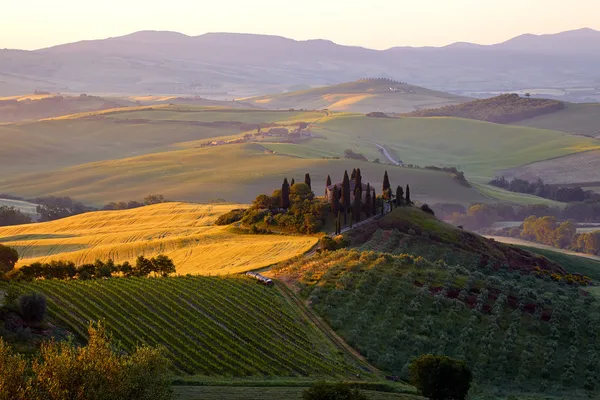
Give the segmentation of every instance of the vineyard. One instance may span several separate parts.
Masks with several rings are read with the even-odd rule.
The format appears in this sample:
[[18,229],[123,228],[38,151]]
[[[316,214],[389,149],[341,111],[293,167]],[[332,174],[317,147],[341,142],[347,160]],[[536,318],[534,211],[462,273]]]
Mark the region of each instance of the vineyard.
[[163,253],[173,259],[179,274],[196,273],[207,275],[237,273],[266,266],[305,252],[316,243],[317,239],[309,236],[257,235],[246,235],[234,233],[226,226],[212,226],[217,218],[232,209],[241,207],[234,205],[208,205],[177,203],[165,203],[131,210],[88,213],[52,222],[0,228],[0,243],[17,249],[21,257],[20,265],[57,260],[73,261],[78,265],[111,258],[118,263],[126,261],[133,262],[138,255],[151,256]]
[[431,261],[423,257],[406,254],[393,255],[369,251],[341,251],[318,254],[308,262],[300,259],[288,261],[274,270],[276,276],[294,283],[312,305],[346,341],[382,369],[406,378],[408,365],[412,358],[425,353],[443,354],[465,360],[473,369],[476,383],[515,391],[529,390],[540,391],[547,394],[570,393],[580,390],[593,391],[599,385],[600,307],[596,299],[580,287],[557,282],[545,274],[525,274],[505,268],[482,268],[477,264],[450,265],[442,260]]
[[107,328],[126,350],[132,349],[139,343],[164,347],[176,373],[218,376],[351,376],[358,371],[337,353],[320,331],[307,324],[302,315],[287,302],[276,289],[265,287],[248,278],[186,276],[171,278],[117,278],[93,281],[72,281],[44,280],[15,284],[18,292],[26,293],[34,291],[47,295],[50,318],[57,324],[68,329],[79,339],[85,338],[88,321],[104,320]]

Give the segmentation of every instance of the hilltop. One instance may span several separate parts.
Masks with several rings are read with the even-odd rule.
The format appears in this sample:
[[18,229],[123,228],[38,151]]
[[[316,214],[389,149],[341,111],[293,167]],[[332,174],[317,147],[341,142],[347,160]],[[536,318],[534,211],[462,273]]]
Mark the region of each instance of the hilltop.
[[417,111],[411,113],[405,114],[405,116],[416,117],[452,117],[473,119],[483,121],[505,124],[556,112],[565,108],[564,103],[554,100],[550,100],[531,98],[523,98],[516,94],[507,94],[487,99],[477,100],[457,105],[450,105],[435,109],[431,108]]
[[323,87],[243,99],[242,101],[266,108],[279,109],[299,108],[304,109],[328,109],[334,111],[342,111],[366,113],[377,111],[387,113],[402,113],[425,107],[437,107],[465,102],[467,98],[428,89],[389,79],[364,79],[358,81]]

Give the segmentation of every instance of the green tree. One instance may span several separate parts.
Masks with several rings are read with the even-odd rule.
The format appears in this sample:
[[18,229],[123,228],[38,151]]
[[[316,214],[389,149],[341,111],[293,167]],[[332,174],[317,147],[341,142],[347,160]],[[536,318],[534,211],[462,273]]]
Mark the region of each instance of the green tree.
[[465,399],[469,390],[472,379],[472,374],[465,362],[444,356],[423,355],[413,360],[409,367],[409,371],[411,382],[420,392],[425,397],[432,400],[461,400]]
[[147,196],[146,196],[144,200],[144,204],[147,205],[151,205],[163,203],[165,202],[165,200],[164,196],[160,194],[159,195],[155,195],[151,194]]
[[409,185],[407,183],[406,188],[405,197],[405,201],[406,205],[412,205],[412,203],[410,189]]
[[367,183],[365,199],[365,213],[367,217],[371,217],[372,206],[371,204],[372,200],[370,184],[368,183]]
[[289,208],[290,204],[290,186],[288,183],[287,178],[284,178],[284,179],[281,190],[281,206],[282,208],[287,210]]
[[151,260],[148,259],[141,255],[136,258],[136,263],[133,269],[134,276],[143,277],[145,277],[149,275],[154,270]]
[[387,169],[384,174],[382,189],[382,194],[384,198],[388,198],[385,196],[389,196],[389,191],[391,187],[389,179]]
[[362,209],[361,201],[362,196],[361,191],[357,191],[355,195],[353,207],[353,216],[354,222],[360,222],[361,218],[361,207]]
[[176,272],[176,268],[172,260],[164,254],[159,254],[156,258],[152,258],[151,261],[155,273],[163,277],[167,277],[168,275]]
[[0,226],[7,226],[16,225],[27,224],[32,222],[30,217],[14,207],[0,206]]
[[357,171],[358,170],[354,169],[353,170],[351,174],[350,179],[355,180]]
[[295,184],[295,180],[293,177],[290,183],[290,188],[294,186]]
[[[332,181],[331,180],[330,175],[328,175],[326,181],[326,188],[332,185]],[[326,190],[325,194],[326,192],[326,196],[327,194],[327,190]]]
[[310,190],[312,190],[311,183],[311,179],[309,173],[306,173],[305,176],[304,183],[308,186]]
[[28,323],[40,323],[45,319],[47,310],[47,304],[45,296],[41,294],[37,293],[33,293],[29,295],[23,295],[18,299],[19,311],[22,318]]
[[10,346],[0,337],[0,400],[5,400],[26,399],[25,395],[27,387],[27,381],[26,370],[27,364],[25,358],[19,354],[15,354]]
[[396,191],[396,205],[399,207],[403,205],[404,203],[404,192],[403,188],[399,185],[398,184]]
[[377,213],[377,198],[376,194],[375,189],[372,189],[371,203],[372,207],[372,215],[376,215]]
[[333,214],[333,215],[337,215],[338,214],[339,206],[339,195],[337,186],[334,186],[332,192],[330,207]]
[[347,223],[347,219],[348,209],[349,209],[351,204],[350,189],[350,181],[348,176],[347,171],[345,171],[342,183],[342,195],[341,199],[344,210],[344,225],[348,224]]
[[0,272],[8,272],[12,270],[17,262],[19,258],[18,252],[14,249],[0,244]]

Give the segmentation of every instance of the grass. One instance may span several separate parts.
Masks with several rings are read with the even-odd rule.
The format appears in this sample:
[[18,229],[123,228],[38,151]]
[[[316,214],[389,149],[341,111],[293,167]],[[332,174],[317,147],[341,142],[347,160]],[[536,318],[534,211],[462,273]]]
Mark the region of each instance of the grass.
[[573,134],[579,134],[595,136],[600,135],[600,103],[595,103],[585,104],[565,103],[566,107],[565,109],[557,112],[536,117],[517,122],[512,124],[523,126],[561,131]]
[[16,248],[21,258],[19,265],[28,264],[36,261],[45,262],[58,259],[72,261],[79,264],[112,258],[115,262],[134,261],[138,255],[152,256],[163,253],[172,258],[179,274],[219,275],[242,272],[273,264],[303,253],[312,247],[317,241],[317,237],[274,235],[246,235],[232,232],[229,227],[212,225],[219,216],[238,206],[232,205],[202,205],[178,203],[166,203],[131,210],[94,212],[52,222],[0,228],[1,244]]
[[[220,387],[202,386],[198,387],[190,386],[176,386],[174,389],[175,400],[261,400],[302,400],[302,393],[307,387]],[[365,390],[364,393],[372,400],[390,400],[399,399],[406,400],[423,398],[413,395],[381,392]]]
[[555,251],[542,248],[538,248],[527,246],[523,246],[519,245],[518,247],[522,248],[531,252],[539,254],[560,265],[568,272],[572,274],[577,273],[591,277],[594,281],[600,281],[600,257],[597,259],[592,259],[587,257],[583,257],[570,254],[566,254],[559,251]]
[[[389,81],[374,81],[364,80],[336,85],[298,91],[241,99],[241,101],[254,104],[261,107],[276,109],[298,108],[305,109],[328,109],[334,111],[348,111],[364,113],[379,111],[394,113],[410,112],[422,107],[438,107],[468,101],[466,98],[447,93],[439,92],[412,85],[399,84]],[[390,86],[401,90],[393,93],[389,91]]]
[[217,278],[188,276],[171,278],[117,278],[89,281],[40,281],[14,284],[18,292],[41,292],[47,296],[50,320],[84,339],[88,321],[103,320],[116,341],[126,349],[131,349],[138,343],[164,347],[176,373],[226,377],[267,376],[301,376],[350,378],[359,371],[337,353],[334,347],[321,332],[307,325],[299,312],[287,303],[276,289],[267,287],[250,278],[240,277]]
[[513,192],[487,184],[479,183],[472,183],[473,187],[483,194],[502,202],[527,205],[530,204],[545,204],[551,207],[557,207],[561,208],[565,207],[565,203],[558,202],[537,196],[521,193]]
[[170,199],[205,202],[220,198],[233,202],[248,203],[261,193],[270,193],[279,186],[285,177],[302,181],[305,173],[310,173],[316,195],[323,195],[327,174],[335,181],[341,181],[344,171],[361,168],[364,182],[371,182],[380,193],[384,171],[388,170],[392,186],[410,184],[414,200],[433,203],[444,201],[468,205],[472,202],[492,202],[493,200],[470,188],[461,185],[448,174],[440,172],[396,167],[388,165],[346,160],[307,159],[268,153],[258,144],[242,144],[164,152],[119,160],[91,163],[56,171],[34,173],[1,180],[0,185],[4,191],[30,197],[41,195],[67,195],[88,203],[100,205],[108,201],[141,199],[151,192],[161,193]]

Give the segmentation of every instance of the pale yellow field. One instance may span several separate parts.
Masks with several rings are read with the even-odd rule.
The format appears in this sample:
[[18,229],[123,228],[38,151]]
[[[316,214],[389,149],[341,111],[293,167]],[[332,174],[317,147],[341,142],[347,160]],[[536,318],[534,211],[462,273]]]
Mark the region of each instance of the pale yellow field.
[[239,205],[216,205],[177,203],[165,203],[132,210],[94,212],[52,222],[0,228],[0,243],[17,249],[21,257],[19,265],[29,264],[36,261],[67,260],[79,264],[112,258],[115,262],[134,261],[139,254],[148,257],[163,253],[172,258],[179,274],[189,274],[218,275],[242,272],[266,266],[306,252],[317,242],[317,238],[308,236],[264,235],[248,235],[232,233],[228,226],[212,226],[219,216],[232,209],[243,207]]

